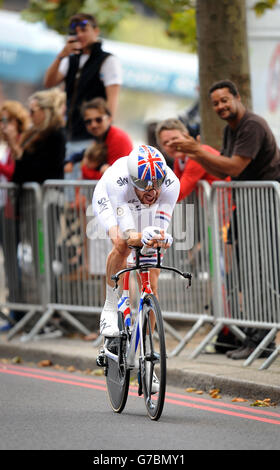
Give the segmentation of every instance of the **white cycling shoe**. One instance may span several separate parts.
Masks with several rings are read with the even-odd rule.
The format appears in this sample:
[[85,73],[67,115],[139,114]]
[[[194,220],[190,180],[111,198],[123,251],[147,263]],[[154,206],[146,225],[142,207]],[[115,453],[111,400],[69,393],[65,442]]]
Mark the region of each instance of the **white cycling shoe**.
[[100,319],[100,334],[104,336],[109,337],[117,336],[119,333],[118,322],[118,318],[117,311],[106,307],[106,303],[105,303]]

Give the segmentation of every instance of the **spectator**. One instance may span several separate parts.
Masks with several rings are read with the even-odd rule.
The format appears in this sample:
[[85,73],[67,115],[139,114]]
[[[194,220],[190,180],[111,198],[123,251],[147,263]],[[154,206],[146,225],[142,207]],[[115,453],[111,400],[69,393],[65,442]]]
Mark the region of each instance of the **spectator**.
[[[219,179],[206,171],[200,164],[193,160],[189,159],[185,152],[175,148],[171,145],[174,139],[183,137],[189,133],[184,124],[179,119],[168,119],[159,123],[156,128],[156,136],[157,142],[161,149],[166,154],[174,160],[173,170],[180,181],[180,192],[178,200],[180,201],[190,195],[200,180],[206,180],[210,184]],[[211,147],[204,145],[202,147],[215,155],[219,155],[218,151]]]
[[111,114],[113,118],[117,108],[119,92],[122,80],[120,63],[116,57],[102,49],[102,45],[98,38],[100,31],[96,20],[93,16],[84,13],[80,13],[71,17],[69,23],[69,31],[70,35],[65,46],[48,69],[46,73],[44,82],[46,87],[53,87],[65,81],[67,100],[67,156],[86,147],[87,141],[93,138],[85,126],[81,113],[81,106],[83,102],[88,101],[96,97],[101,97],[105,99]]
[[[63,165],[65,157],[65,146],[64,123],[62,113],[63,96],[57,89],[39,91],[30,96],[29,101],[30,114],[32,123],[31,127],[21,134],[20,138],[16,137],[11,125],[6,127],[6,136],[11,153],[15,159],[15,165],[12,177],[12,181],[19,184],[27,182],[36,182],[40,184],[47,179],[63,179]],[[19,215],[17,212],[15,224],[15,250],[19,245],[20,241],[18,221]],[[17,316],[16,322],[26,313],[22,312],[10,312],[11,316]],[[17,259],[17,257],[13,252],[9,259]],[[19,211],[19,204],[15,202],[14,207]],[[21,277],[19,273],[17,281],[20,283]],[[10,288],[12,286],[11,282],[7,281]],[[18,292],[20,292],[20,286],[18,286]]]
[[84,179],[95,179],[95,171],[99,171],[103,165],[107,163],[107,153],[106,146],[101,143],[94,142],[84,151],[84,157],[81,163],[82,177]]
[[[224,130],[223,148],[220,155],[213,155],[206,149],[190,136],[181,136],[173,141],[172,146],[187,153],[190,158],[199,163],[208,171],[219,177],[224,178],[229,175],[236,181],[258,180],[262,181],[269,180],[280,181],[280,152],[273,134],[266,121],[261,117],[247,110],[243,104],[236,85],[229,80],[222,80],[212,85],[209,92],[213,109],[221,119],[227,121],[227,125]],[[267,330],[248,328],[246,330],[247,337],[244,344],[236,351],[229,354],[232,359],[246,359],[266,335]],[[270,347],[275,347],[275,343],[271,343]]]
[[[13,148],[13,143],[18,144],[22,133],[28,129],[30,122],[28,112],[20,102],[12,100],[7,100],[2,103],[0,111],[1,154],[0,157],[0,182],[2,183],[11,181],[14,172],[15,164]],[[6,241],[12,236],[13,230],[13,221],[8,213],[7,198],[7,194],[5,190],[0,190],[0,244],[3,250],[5,270],[6,280],[9,292],[10,300],[14,298],[14,291],[16,288],[16,282],[14,274],[11,270],[9,264],[10,259],[16,256],[14,251],[10,251],[17,249]],[[0,328],[2,332],[7,331],[11,328],[13,323],[19,320],[22,316],[21,312],[11,311],[8,318],[9,321]]]
[[15,163],[14,157],[15,157],[14,153],[12,149],[14,143],[18,144],[21,136],[23,132],[27,131],[30,123],[28,112],[19,101],[8,100],[3,102],[0,112],[1,128],[2,141],[3,145],[3,150],[0,167],[0,174],[1,182],[7,181],[11,181],[13,175]]
[[[123,130],[112,125],[112,116],[108,106],[103,98],[96,98],[83,105],[82,110],[83,118],[88,131],[97,142],[105,144],[107,149],[107,158],[106,163],[101,166],[98,170],[92,170],[91,179],[100,179],[106,169],[111,165],[119,158],[127,155],[131,152],[133,145],[129,135]],[[83,151],[74,154],[67,160],[64,170],[66,172],[71,172],[73,169],[73,164],[81,161],[84,157],[85,149],[81,150]]]
[[32,123],[31,127],[22,137],[20,143],[12,143],[12,149],[17,158],[13,178],[14,183],[34,182],[42,183],[47,179],[63,179],[63,165],[65,157],[65,145],[64,124],[62,115],[61,98],[56,89],[35,92],[29,99],[29,106]]

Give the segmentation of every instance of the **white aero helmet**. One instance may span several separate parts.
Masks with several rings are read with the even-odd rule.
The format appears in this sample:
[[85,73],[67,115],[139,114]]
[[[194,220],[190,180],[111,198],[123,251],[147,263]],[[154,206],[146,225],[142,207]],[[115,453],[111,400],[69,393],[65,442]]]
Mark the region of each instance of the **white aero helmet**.
[[153,188],[159,189],[165,180],[167,167],[165,159],[159,150],[151,146],[142,144],[132,150],[128,157],[127,163],[128,167],[128,172],[133,185],[138,189],[144,191]]

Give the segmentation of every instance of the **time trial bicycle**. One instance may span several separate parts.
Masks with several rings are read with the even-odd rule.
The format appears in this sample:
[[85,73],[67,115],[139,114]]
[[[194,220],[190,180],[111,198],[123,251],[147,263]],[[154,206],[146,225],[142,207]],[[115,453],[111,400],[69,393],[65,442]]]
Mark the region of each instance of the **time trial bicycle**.
[[[125,268],[111,277],[117,290],[120,276],[124,274],[122,294],[118,303],[118,317],[119,335],[113,338],[105,337],[104,345],[97,358],[97,365],[103,367],[106,378],[107,389],[111,406],[114,412],[121,413],[126,405],[129,387],[131,370],[135,368],[136,355],[139,350],[138,387],[138,396],[143,394],[148,416],[153,420],[158,420],[162,413],[165,398],[166,382],[166,351],[163,318],[158,300],[152,291],[150,283],[150,269],[155,268],[172,271],[188,279],[188,288],[191,284],[192,275],[186,272],[182,272],[175,268],[161,265],[161,251],[160,247],[156,249],[156,264],[148,263],[149,258],[147,255],[147,262],[140,262],[140,258],[144,253],[146,247],[130,247],[135,250],[136,260],[135,266]],[[141,286],[141,293],[138,311],[132,325],[132,315],[129,296],[129,278],[131,271],[139,271]]]

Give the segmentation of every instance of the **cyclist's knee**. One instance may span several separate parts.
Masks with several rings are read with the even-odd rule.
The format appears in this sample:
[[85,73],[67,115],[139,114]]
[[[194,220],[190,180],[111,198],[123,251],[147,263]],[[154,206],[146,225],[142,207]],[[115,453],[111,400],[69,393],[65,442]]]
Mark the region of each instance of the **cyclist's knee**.
[[131,250],[129,248],[127,244],[126,240],[120,239],[116,239],[118,240],[114,240],[113,245],[113,250],[116,251],[114,252],[120,256],[125,257],[126,257],[129,255]]

